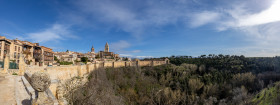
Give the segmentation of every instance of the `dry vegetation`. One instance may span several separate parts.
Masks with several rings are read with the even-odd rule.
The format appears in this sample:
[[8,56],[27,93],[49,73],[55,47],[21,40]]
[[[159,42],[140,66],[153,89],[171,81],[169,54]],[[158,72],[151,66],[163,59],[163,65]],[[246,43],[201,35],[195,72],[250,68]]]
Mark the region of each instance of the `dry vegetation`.
[[73,79],[67,81],[64,86],[65,91],[65,95],[64,96],[67,100],[69,104],[74,105],[121,105],[123,104],[123,100],[121,96],[117,96],[113,87],[113,84],[107,80],[106,74],[104,70],[97,70],[93,72],[92,71],[88,78],[88,81],[86,81],[82,78],[78,77],[72,78]]
[[[251,66],[239,66],[235,63],[241,64],[245,63],[241,61],[233,61],[237,59],[229,60],[225,67],[214,65],[220,63],[214,63],[210,66],[206,61],[202,64],[189,64],[183,63],[179,65],[167,65],[152,67],[145,67],[137,68],[133,67],[111,68],[101,69],[93,71],[83,83],[83,78],[74,78],[66,82],[65,87],[66,89],[65,96],[69,103],[75,105],[116,105],[120,104],[133,105],[197,105],[225,105],[229,104],[234,105],[248,105],[261,102],[261,99],[255,99],[258,92],[275,82],[280,80],[280,78],[276,73],[266,72],[260,72],[255,66],[255,69],[250,71],[248,68],[254,68]],[[266,68],[268,67],[258,66],[260,68]],[[274,99],[272,103],[278,103]],[[244,72],[240,72],[243,68]],[[254,70],[258,70],[257,74]],[[228,68],[226,69],[219,69],[221,68]],[[275,99],[279,98],[278,95]],[[253,99],[258,101],[253,101]]]

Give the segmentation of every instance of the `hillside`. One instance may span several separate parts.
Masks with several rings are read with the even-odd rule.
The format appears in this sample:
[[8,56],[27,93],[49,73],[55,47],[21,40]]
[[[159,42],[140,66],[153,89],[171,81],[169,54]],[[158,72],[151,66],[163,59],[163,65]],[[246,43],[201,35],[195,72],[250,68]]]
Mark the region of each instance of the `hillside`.
[[[194,58],[174,57],[170,59],[172,64],[149,67],[132,67],[110,68],[101,68],[90,73],[88,77],[77,77],[65,83],[66,92],[65,93],[65,97],[70,104],[77,105],[102,104],[113,105],[141,105],[145,104],[156,105],[228,105],[266,104],[275,103],[279,88],[280,75],[276,72],[275,73],[276,66],[279,62],[279,58],[256,58],[258,59],[246,58],[243,56],[227,56],[221,55],[217,56],[213,55],[211,57],[205,56],[198,58]],[[277,82],[275,86],[272,86],[273,82]],[[256,96],[257,92],[260,94]]]
[[254,104],[265,105],[271,105],[280,104],[280,82],[277,82],[273,84],[275,86],[269,87],[264,89],[253,98],[252,101]]

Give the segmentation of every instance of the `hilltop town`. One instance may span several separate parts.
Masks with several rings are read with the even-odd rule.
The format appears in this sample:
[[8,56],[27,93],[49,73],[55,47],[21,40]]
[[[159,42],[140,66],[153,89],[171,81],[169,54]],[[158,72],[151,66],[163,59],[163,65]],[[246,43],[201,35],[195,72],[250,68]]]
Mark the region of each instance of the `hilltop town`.
[[1,48],[0,57],[0,61],[3,61],[7,54],[10,56],[10,60],[14,62],[15,63],[19,63],[19,57],[21,53],[24,57],[24,60],[26,64],[31,65],[35,65],[42,66],[46,65],[48,66],[52,65],[69,64],[75,64],[82,61],[83,59],[81,58],[85,58],[86,63],[88,62],[90,63],[98,61],[118,61],[122,60],[119,54],[115,54],[114,52],[110,52],[109,48],[109,44],[107,42],[105,45],[104,51],[100,51],[96,53],[94,48],[92,45],[92,47],[88,53],[84,53],[72,51],[60,52],[54,52],[53,49],[48,47],[42,46],[41,47],[39,43],[33,43],[28,41],[24,41],[16,39],[8,39],[4,36],[0,36],[0,50]]
[[[91,72],[97,70],[107,68],[134,67],[155,66],[168,64],[169,62],[168,58],[162,59],[150,59],[142,60],[136,59],[132,61],[129,59],[122,60],[119,54],[115,54],[114,52],[110,52],[108,43],[105,44],[104,51],[100,51],[96,53],[93,45],[89,53],[83,53],[71,51],[61,52],[55,52],[49,47],[42,46],[38,43],[33,43],[28,41],[24,41],[17,39],[8,39],[4,36],[0,36],[0,89],[5,91],[0,91],[0,103],[7,102],[7,104],[29,105],[35,103],[41,103],[43,99],[43,102],[47,102],[47,105],[51,105],[55,104],[66,105],[67,103],[63,96],[62,92],[61,85],[73,78],[85,78],[89,76]],[[50,97],[45,100],[45,98],[40,98],[41,97]],[[37,94],[46,94],[47,96],[42,95]],[[45,84],[44,88],[41,87]]]
[[69,51],[68,50],[65,52],[54,52],[55,60],[56,64],[58,62],[63,62],[67,64],[75,64],[75,63],[83,61],[82,57],[83,58],[87,59],[88,62],[105,61],[118,61],[122,60],[119,55],[120,54],[115,54],[114,52],[110,52],[109,49],[109,45],[107,42],[105,45],[104,51],[100,51],[96,53],[95,54],[95,50],[93,46],[92,47],[89,53],[84,53]]
[[280,105],[280,40],[280,29],[280,0],[0,0],[0,105]]
[[[88,53],[83,53],[71,51],[61,52],[55,52],[50,48],[42,46],[38,43],[34,43],[27,41],[23,41],[16,39],[12,40],[2,36],[0,38],[0,56],[0,90],[5,90],[0,92],[0,103],[5,103],[8,105],[68,105],[101,104],[123,105],[124,104],[166,104],[170,105],[193,104],[201,103],[210,105],[215,104],[223,105],[230,104],[251,104],[280,103],[277,95],[280,91],[279,74],[280,57],[249,57],[233,55],[212,54],[195,57],[189,56],[176,56],[157,58],[136,59],[132,60],[128,59],[123,59],[117,54],[110,51],[108,42],[105,44],[104,51],[95,52],[93,45]],[[242,99],[237,98],[241,93]],[[154,97],[150,99],[147,97]]]

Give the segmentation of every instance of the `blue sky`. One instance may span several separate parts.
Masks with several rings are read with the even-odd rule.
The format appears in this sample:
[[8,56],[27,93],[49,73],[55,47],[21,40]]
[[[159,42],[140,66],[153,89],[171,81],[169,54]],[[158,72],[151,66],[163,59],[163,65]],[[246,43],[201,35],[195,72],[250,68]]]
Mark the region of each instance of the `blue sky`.
[[88,52],[93,44],[97,52],[104,49],[105,43],[108,42],[111,50],[123,56],[136,57],[159,57],[175,55],[181,55],[198,56],[204,54],[223,54],[253,56],[273,56],[280,55],[280,21],[280,0],[185,0],[0,0],[0,35],[13,39],[17,38],[34,42],[38,42],[42,45],[53,48],[56,51],[64,51],[68,50],[82,52]]

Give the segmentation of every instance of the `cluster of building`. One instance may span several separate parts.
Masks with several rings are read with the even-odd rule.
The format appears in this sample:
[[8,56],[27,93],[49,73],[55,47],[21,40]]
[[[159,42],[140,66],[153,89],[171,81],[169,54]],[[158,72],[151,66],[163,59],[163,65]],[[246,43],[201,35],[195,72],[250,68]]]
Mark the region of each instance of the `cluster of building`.
[[109,49],[109,44],[107,43],[106,42],[104,51],[100,51],[96,53],[95,54],[95,50],[93,46],[92,45],[91,51],[87,53],[83,53],[70,51],[67,50],[66,52],[55,52],[54,54],[58,60],[58,61],[69,62],[75,63],[76,62],[80,62],[82,57],[84,57],[88,58],[88,62],[105,61],[115,61],[120,60],[119,54],[115,54],[114,52],[110,52]]
[[20,55],[23,55],[25,63],[29,65],[40,65],[38,66],[47,65],[51,65],[57,62],[53,59],[56,57],[58,62],[59,61],[70,62],[76,63],[74,62],[80,62],[82,57],[84,57],[88,58],[88,62],[103,61],[115,61],[120,60],[120,59],[119,55],[109,51],[109,44],[107,43],[106,42],[104,51],[100,51],[96,53],[94,48],[92,45],[91,51],[87,53],[83,53],[70,51],[62,52],[55,52],[50,48],[44,46],[40,46],[39,43],[34,43],[27,41],[22,41],[17,39],[11,40],[3,36],[0,36],[0,62],[5,60],[3,59],[8,56],[10,59],[10,61],[12,61],[16,63],[19,63],[19,59]]
[[3,36],[0,36],[0,61],[3,61],[5,57],[10,57],[10,60],[15,62],[18,63],[19,63],[19,59],[20,55],[23,55],[25,60],[26,64],[35,65],[50,65],[53,63],[54,59],[54,53],[51,48],[49,48],[44,46],[40,46],[39,43],[32,43],[28,41],[22,41],[17,39],[11,40]]

